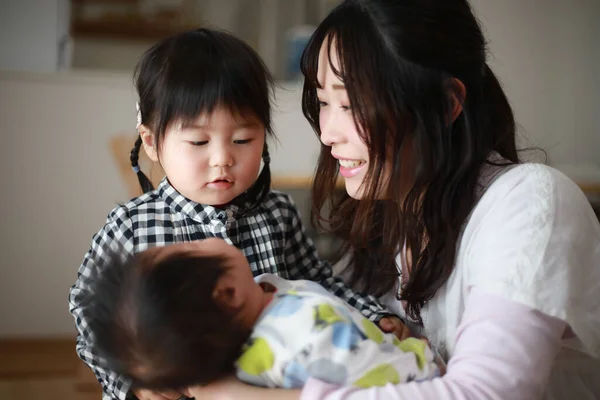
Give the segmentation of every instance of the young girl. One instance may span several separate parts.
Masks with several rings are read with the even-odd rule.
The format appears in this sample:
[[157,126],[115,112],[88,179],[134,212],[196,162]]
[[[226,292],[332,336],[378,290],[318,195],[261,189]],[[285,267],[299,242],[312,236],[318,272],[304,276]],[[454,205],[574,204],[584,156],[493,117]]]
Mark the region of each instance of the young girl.
[[[467,0],[344,0],[317,28],[303,56],[302,68],[305,78],[303,109],[323,143],[314,188],[314,211],[328,203],[328,226],[346,242],[351,278],[375,295],[387,294],[389,307],[413,320],[448,362],[446,375],[431,381],[367,389],[336,386],[310,379],[302,392],[257,389],[229,380],[190,390],[191,394],[206,400],[230,398],[259,399],[353,400],[370,399],[478,399],[596,399],[600,393],[600,225],[582,191],[560,172],[544,165],[520,163],[515,143],[515,121],[505,94],[486,61],[485,39]],[[339,173],[344,179],[348,196],[337,203],[330,187]]]
[[[146,193],[111,211],[103,228],[96,234],[80,268],[77,281],[70,291],[70,308],[79,331],[77,353],[93,370],[102,386],[105,398],[123,399],[130,394],[130,381],[103,368],[101,359],[94,350],[94,338],[88,327],[86,311],[82,304],[91,294],[87,280],[110,251],[121,251],[127,254],[137,253],[151,247],[215,237],[221,238],[242,250],[255,274],[272,273],[287,279],[306,279],[316,281],[357,308],[373,321],[379,321],[386,313],[373,297],[363,297],[348,289],[340,280],[332,278],[330,266],[318,259],[314,246],[306,235],[296,209],[288,195],[270,191],[269,157],[265,135],[271,135],[270,93],[272,86],[271,77],[258,56],[248,45],[226,33],[205,29],[201,29],[174,36],[154,46],[143,56],[136,69],[135,80],[139,101],[138,126],[139,136],[131,153],[132,166]],[[138,154],[142,146],[152,160],[160,162],[166,176],[155,191],[138,166]],[[132,393],[143,400],[179,398],[180,394],[173,392],[157,393],[139,390]],[[396,326],[401,326],[397,318],[384,318],[382,327],[397,332]],[[259,176],[261,160],[265,166]]]

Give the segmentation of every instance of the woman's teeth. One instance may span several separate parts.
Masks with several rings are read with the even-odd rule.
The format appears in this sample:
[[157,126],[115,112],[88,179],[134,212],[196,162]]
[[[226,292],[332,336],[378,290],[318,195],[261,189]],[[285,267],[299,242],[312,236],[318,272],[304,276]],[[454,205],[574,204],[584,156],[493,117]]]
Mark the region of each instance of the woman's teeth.
[[355,168],[363,164],[365,162],[361,160],[344,160],[340,159],[339,161],[338,159],[340,166],[341,166],[345,168]]

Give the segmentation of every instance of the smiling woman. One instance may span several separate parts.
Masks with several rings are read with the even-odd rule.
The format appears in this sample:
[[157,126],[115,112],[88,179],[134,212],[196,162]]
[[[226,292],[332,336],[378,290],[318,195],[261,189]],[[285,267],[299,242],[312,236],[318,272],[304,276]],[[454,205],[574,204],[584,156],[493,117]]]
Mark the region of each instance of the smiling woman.
[[[448,363],[446,374],[439,379],[367,389],[329,384],[325,379],[308,381],[301,394],[244,388],[231,380],[191,390],[199,398],[292,399],[475,399],[492,398],[529,399],[593,399],[600,390],[600,311],[597,300],[600,280],[600,225],[584,194],[568,177],[549,166],[521,161],[516,139],[517,127],[510,102],[488,61],[487,41],[468,0],[344,0],[316,29],[301,60],[304,77],[303,111],[323,144],[314,186],[313,216],[344,242],[340,260],[352,282],[371,295],[380,296],[393,311],[408,320],[418,333],[425,335]],[[347,197],[335,197],[332,188],[339,173],[344,175]]]

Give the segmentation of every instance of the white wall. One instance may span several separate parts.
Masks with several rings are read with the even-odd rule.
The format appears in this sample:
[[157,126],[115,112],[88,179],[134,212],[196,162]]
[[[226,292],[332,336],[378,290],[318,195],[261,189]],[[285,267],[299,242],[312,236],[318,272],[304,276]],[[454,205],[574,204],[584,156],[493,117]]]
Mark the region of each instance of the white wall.
[[554,164],[586,163],[600,165],[600,79],[598,73],[600,56],[600,0],[501,0],[471,0],[486,30],[492,54],[490,65],[500,78],[514,107],[517,120],[520,125],[524,144],[541,146],[548,151],[549,161]]
[[[73,326],[67,303],[68,288],[75,281],[77,269],[95,231],[99,229],[108,211],[118,202],[127,199],[126,191],[108,150],[107,141],[112,134],[133,131],[135,120],[134,98],[130,77],[123,75],[84,75],[77,73],[62,75],[21,75],[0,73],[0,292],[0,336],[19,335],[49,335],[72,334]],[[600,61],[599,3],[594,0],[572,0],[567,4],[557,0],[475,0],[475,4],[488,31],[491,49],[495,56],[491,64],[503,81],[519,121],[531,144],[547,148],[551,163],[600,165],[600,136],[599,131],[600,83],[595,70]],[[275,124],[281,143],[273,152],[274,174],[285,175],[311,174],[319,147],[300,111],[298,87],[289,90],[279,89]]]
[[71,332],[72,323],[67,310],[67,293],[69,285],[76,277],[76,268],[91,238],[91,233],[100,227],[107,211],[119,200],[123,200],[124,191],[107,149],[108,135],[129,127],[123,123],[130,118],[129,128],[133,125],[134,102],[129,82],[88,84],[76,79],[10,78],[3,76],[0,82],[0,132],[3,144],[0,148],[0,184],[2,191],[0,214],[0,252],[3,256],[0,266],[0,335],[46,334],[62,334]]
[[73,44],[72,65],[73,69],[110,70],[119,71],[124,74],[127,71],[133,71],[135,66],[145,51],[149,49],[154,43],[153,41],[113,39],[109,38],[102,39],[82,37],[79,37],[73,40]]
[[0,0],[0,70],[10,70],[48,72],[56,71],[60,68],[68,66],[69,47],[68,38],[69,16],[69,0]]

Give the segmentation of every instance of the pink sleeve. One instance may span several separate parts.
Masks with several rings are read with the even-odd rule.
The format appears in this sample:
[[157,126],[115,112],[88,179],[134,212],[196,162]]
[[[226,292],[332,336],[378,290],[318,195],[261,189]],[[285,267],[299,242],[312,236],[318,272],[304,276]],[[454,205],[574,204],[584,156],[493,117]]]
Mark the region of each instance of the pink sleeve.
[[548,316],[526,306],[485,292],[481,289],[473,288],[467,300],[464,315],[458,329],[454,353],[449,361],[446,375],[430,381],[367,389],[334,386],[314,379],[308,381],[302,393],[301,400],[371,400],[384,399],[407,400],[444,399],[448,400],[495,399],[529,400],[541,398],[549,376],[553,361],[560,349],[560,340],[567,323],[553,317]]

